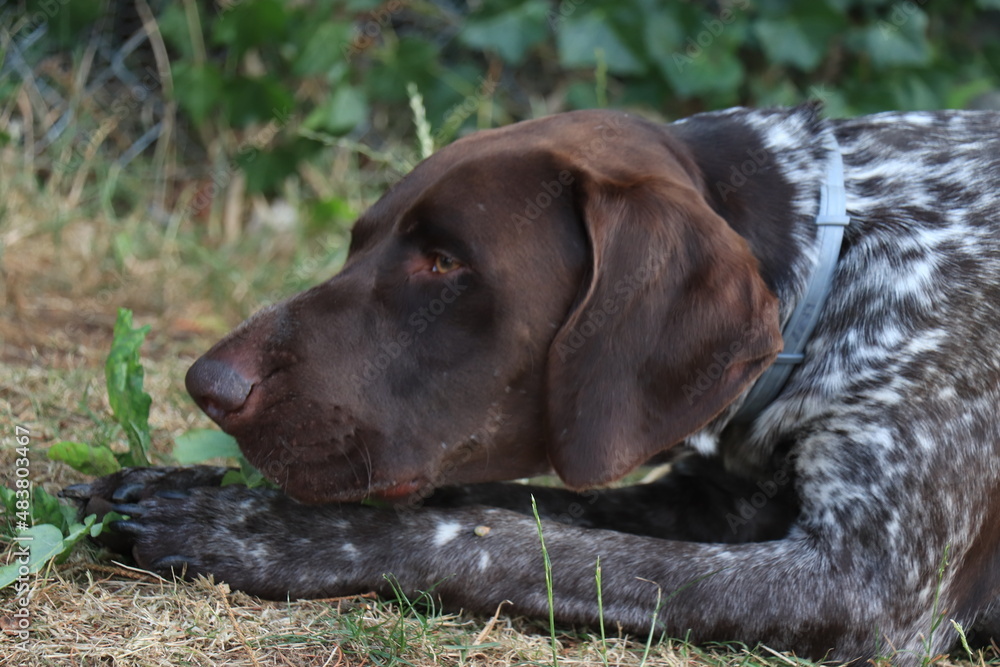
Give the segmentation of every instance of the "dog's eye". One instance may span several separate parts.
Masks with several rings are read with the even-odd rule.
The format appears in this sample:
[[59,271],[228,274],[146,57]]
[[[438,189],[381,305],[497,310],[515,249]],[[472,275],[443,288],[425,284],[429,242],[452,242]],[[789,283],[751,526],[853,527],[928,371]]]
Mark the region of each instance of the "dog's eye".
[[454,258],[443,254],[437,254],[431,271],[435,273],[446,274],[459,268],[463,265]]

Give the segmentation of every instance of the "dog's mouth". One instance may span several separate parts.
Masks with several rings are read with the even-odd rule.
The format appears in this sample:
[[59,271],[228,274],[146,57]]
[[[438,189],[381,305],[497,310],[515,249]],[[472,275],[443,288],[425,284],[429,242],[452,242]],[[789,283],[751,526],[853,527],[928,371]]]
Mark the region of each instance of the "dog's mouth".
[[418,503],[429,494],[424,492],[429,488],[425,481],[414,479],[404,482],[391,482],[371,485],[365,488],[336,487],[310,476],[307,470],[300,475],[292,472],[280,486],[290,497],[304,504],[349,503],[370,501],[395,507],[403,507],[412,503]]
[[380,488],[373,488],[369,490],[368,496],[373,499],[386,502],[393,504],[404,502],[409,499],[419,497],[421,492],[427,485],[422,481],[417,479],[413,479],[407,482],[397,483]]
[[[246,430],[234,434],[247,458],[267,479],[276,484],[289,496],[306,505],[336,502],[357,502],[369,499],[394,505],[405,504],[414,499],[420,499],[432,485],[418,466],[400,465],[402,461],[393,462],[372,454],[386,451],[381,433],[371,429],[341,422],[337,424],[326,423],[318,427],[315,423],[300,428],[287,423],[283,429],[272,429],[270,424],[258,426],[254,432]],[[316,439],[312,428],[326,432],[327,437]]]

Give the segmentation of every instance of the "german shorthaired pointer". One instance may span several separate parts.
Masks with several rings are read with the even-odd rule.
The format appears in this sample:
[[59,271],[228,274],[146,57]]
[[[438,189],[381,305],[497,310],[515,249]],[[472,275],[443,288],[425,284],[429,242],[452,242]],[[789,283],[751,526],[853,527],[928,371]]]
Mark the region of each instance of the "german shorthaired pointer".
[[[244,591],[277,599],[391,591],[388,573],[406,593],[431,589],[450,607],[491,613],[505,599],[514,613],[544,618],[548,612],[544,568],[529,495],[536,497],[553,572],[555,617],[563,624],[598,625],[595,567],[600,558],[604,622],[640,634],[656,629],[697,641],[738,640],[840,661],[887,655],[904,665],[949,648],[958,636],[951,622],[1000,639],[1000,207],[1000,114],[985,112],[888,113],[851,120],[825,120],[809,105],[790,110],[722,110],[664,126],[610,110],[567,113],[474,134],[439,151],[401,181],[356,222],[347,264],[336,277],[250,318],[193,365],[186,380],[191,395],[283,492],[219,485],[221,469],[133,469],[70,491],[76,498],[115,503],[132,518],[120,524],[139,563],[153,570],[211,574]],[[670,472],[653,483],[605,488],[650,461],[671,463]],[[498,482],[554,471],[572,491]],[[771,388],[751,402],[746,398],[766,381]]]

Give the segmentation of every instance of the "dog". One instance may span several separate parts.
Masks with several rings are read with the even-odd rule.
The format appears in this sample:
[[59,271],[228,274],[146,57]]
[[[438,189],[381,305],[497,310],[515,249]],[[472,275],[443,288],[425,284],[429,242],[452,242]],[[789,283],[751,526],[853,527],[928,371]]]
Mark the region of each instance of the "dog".
[[[395,185],[356,222],[345,266],[334,278],[252,316],[192,365],[185,384],[196,402],[281,491],[220,485],[223,468],[134,468],[66,492],[89,507],[112,506],[131,517],[117,524],[139,564],[154,571],[211,575],[249,593],[277,599],[338,596],[375,590],[432,591],[449,608],[491,613],[506,599],[510,612],[543,619],[549,612],[540,533],[551,561],[554,615],[562,625],[603,623],[635,633],[661,632],[694,640],[758,642],[814,659],[863,660],[884,655],[908,665],[953,646],[959,626],[984,638],[1000,637],[1000,177],[1000,114],[993,112],[886,113],[848,120],[825,119],[815,104],[786,109],[730,109],[663,124],[618,111],[574,111],[471,134],[436,152]],[[651,483],[609,487],[647,463],[669,463],[669,471]],[[561,490],[503,482],[552,472],[566,484]]]

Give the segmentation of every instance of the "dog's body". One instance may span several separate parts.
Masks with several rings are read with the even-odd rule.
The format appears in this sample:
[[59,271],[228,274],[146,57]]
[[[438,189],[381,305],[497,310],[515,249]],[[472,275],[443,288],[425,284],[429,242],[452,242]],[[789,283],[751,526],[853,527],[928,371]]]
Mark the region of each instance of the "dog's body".
[[[202,407],[240,442],[249,458],[294,498],[324,506],[302,505],[276,492],[214,487],[219,471],[137,471],[93,485],[85,494],[144,501],[130,506],[138,561],[157,570],[182,565],[262,596],[327,596],[388,589],[387,572],[408,592],[431,589],[452,607],[491,612],[505,599],[514,613],[543,617],[548,612],[542,556],[527,494],[536,493],[553,570],[555,615],[562,623],[598,623],[595,564],[601,557],[604,623],[647,633],[659,598],[666,601],[656,618],[663,631],[700,640],[737,640],[842,660],[888,654],[905,663],[947,648],[956,637],[948,618],[994,636],[1000,577],[1000,114],[964,112],[889,114],[827,122],[805,106],[793,110],[738,110],[700,115],[666,128],[613,112],[576,112],[471,136],[443,149],[396,186],[358,222],[347,266],[333,279],[249,320],[192,367],[187,385]],[[751,385],[781,350],[781,331],[817,263],[815,220],[832,132],[843,155],[849,222],[828,300],[801,362],[778,397],[756,417],[733,420]],[[584,493],[482,483],[555,470],[572,489],[591,489],[617,479],[678,442],[686,443],[670,474],[654,484]],[[334,503],[368,496],[395,499],[396,510]],[[154,490],[178,487],[191,491],[149,498]]]

